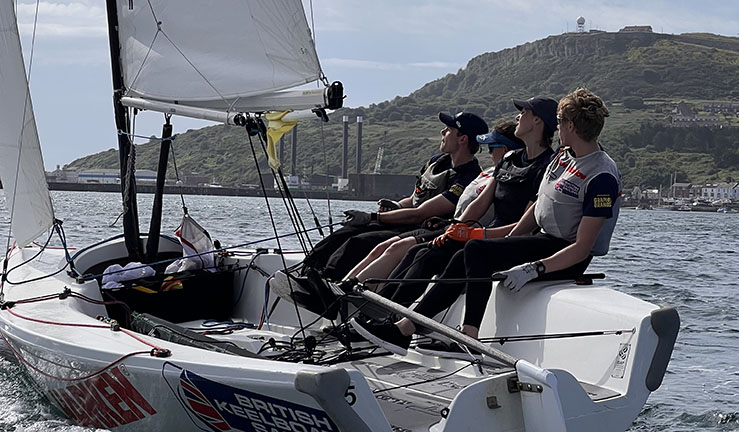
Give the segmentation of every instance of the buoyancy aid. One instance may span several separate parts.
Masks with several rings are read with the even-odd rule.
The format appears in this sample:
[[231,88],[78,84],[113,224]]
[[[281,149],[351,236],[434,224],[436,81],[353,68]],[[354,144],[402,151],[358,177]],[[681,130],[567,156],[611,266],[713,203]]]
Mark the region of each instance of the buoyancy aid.
[[456,173],[453,169],[451,157],[448,154],[444,154],[435,159],[432,159],[427,163],[423,172],[417,179],[412,199],[413,207],[418,207],[424,202],[442,193],[448,188]]
[[554,152],[548,151],[529,162],[524,162],[526,148],[509,151],[505,154],[494,175],[497,182],[494,198],[496,205],[496,218],[511,223],[518,221],[523,214],[528,203],[535,200],[537,190],[550,157]]

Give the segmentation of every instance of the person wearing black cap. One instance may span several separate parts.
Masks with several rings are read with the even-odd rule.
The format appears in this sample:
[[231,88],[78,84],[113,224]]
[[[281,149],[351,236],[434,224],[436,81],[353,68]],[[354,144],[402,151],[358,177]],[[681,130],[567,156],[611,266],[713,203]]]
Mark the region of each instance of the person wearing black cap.
[[[354,210],[346,211],[347,220],[344,227],[331,234],[316,245],[303,262],[301,272],[307,279],[291,278],[300,286],[305,288],[308,283],[313,289],[303,289],[303,293],[312,291],[329,295],[329,289],[321,280],[328,279],[339,280],[378,244],[399,233],[418,228],[418,224],[433,216],[448,217],[452,215],[458,200],[465,188],[482,170],[474,155],[480,147],[475,137],[488,132],[488,127],[484,120],[472,113],[461,112],[453,116],[441,112],[438,117],[445,126],[441,131],[440,154],[433,156],[424,166],[412,194],[396,203],[383,200],[379,202],[380,208],[377,214]],[[301,297],[300,293],[293,295],[293,284],[284,272],[278,272],[270,284],[279,295],[292,298]],[[309,308],[316,312],[321,305]]]
[[[528,282],[536,278],[557,279],[572,279],[581,276],[593,255],[606,254],[618,213],[617,200],[620,194],[620,176],[616,165],[600,147],[597,141],[608,112],[601,99],[585,89],[579,89],[562,99],[558,105],[556,121],[560,132],[560,140],[565,147],[548,166],[539,187],[537,200],[513,227],[508,226],[482,232],[483,236],[490,234],[499,237],[492,239],[478,238],[468,242],[461,253],[465,268],[464,277],[479,280],[487,278],[494,273],[503,278],[498,288],[517,292]],[[470,282],[462,284],[436,284],[416,307],[415,311],[431,317],[449,307],[465,289],[466,293],[463,333],[477,338],[492,287],[490,282]],[[396,353],[405,354],[416,327],[409,319],[403,319],[394,324],[376,324],[351,321],[352,326],[365,338]],[[436,344],[423,350],[419,345],[419,352],[456,357],[469,358],[472,353],[453,342],[441,348]],[[528,104],[519,103],[522,111],[518,124],[523,131],[530,124],[536,124],[535,119],[527,118],[540,104],[529,99]],[[440,279],[451,277],[445,272]]]

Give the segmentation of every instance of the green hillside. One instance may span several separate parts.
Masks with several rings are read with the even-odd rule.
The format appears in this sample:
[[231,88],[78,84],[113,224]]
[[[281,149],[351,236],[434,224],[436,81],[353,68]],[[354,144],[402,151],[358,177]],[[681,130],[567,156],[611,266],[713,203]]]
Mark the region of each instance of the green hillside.
[[[671,174],[677,172],[679,182],[739,181],[739,118],[734,114],[701,113],[706,102],[727,102],[739,105],[739,39],[708,34],[592,33],[564,34],[473,58],[464,69],[429,83],[407,96],[364,107],[342,109],[331,115],[331,122],[322,126],[318,121],[304,121],[299,126],[298,170],[300,174],[339,174],[341,165],[342,115],[350,115],[350,172],[354,172],[356,133],[355,116],[363,115],[363,172],[372,172],[379,144],[384,143],[383,173],[414,173],[438,144],[441,126],[435,116],[439,111],[456,112],[463,110],[475,112],[492,124],[501,119],[513,119],[516,113],[509,100],[541,94],[557,99],[578,86],[585,86],[602,96],[611,110],[601,142],[621,167],[626,187],[667,185]],[[245,130],[233,127],[214,126],[181,134],[175,141],[177,162],[180,173],[195,172],[213,177],[216,182],[232,185],[256,182],[256,172]],[[722,126],[680,128],[670,125],[671,112],[679,101],[684,101],[701,115],[717,115]],[[113,150],[75,160],[68,166],[82,168],[116,168],[119,160]],[[156,166],[158,147],[155,143],[138,146],[137,168],[152,169]],[[289,164],[289,136],[285,162]]]

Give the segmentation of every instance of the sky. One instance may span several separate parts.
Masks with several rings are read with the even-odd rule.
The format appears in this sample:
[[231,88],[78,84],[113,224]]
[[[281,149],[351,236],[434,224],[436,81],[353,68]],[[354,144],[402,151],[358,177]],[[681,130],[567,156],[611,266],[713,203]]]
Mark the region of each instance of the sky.
[[[732,0],[653,0],[647,1],[623,0],[302,0],[308,20],[312,27],[321,64],[328,79],[342,81],[346,92],[345,106],[364,106],[407,95],[428,82],[458,71],[473,57],[574,30],[578,15],[586,18],[585,28],[616,31],[627,25],[651,25],[655,32],[666,33],[706,32],[739,37],[739,2]],[[112,90],[104,0],[15,0],[25,59],[29,63],[36,8],[38,14],[30,77],[30,86],[46,169],[51,170],[83,156],[117,147],[112,104]],[[161,114],[145,113],[137,119],[137,134],[161,136]],[[189,119],[174,118],[175,133],[213,124]]]

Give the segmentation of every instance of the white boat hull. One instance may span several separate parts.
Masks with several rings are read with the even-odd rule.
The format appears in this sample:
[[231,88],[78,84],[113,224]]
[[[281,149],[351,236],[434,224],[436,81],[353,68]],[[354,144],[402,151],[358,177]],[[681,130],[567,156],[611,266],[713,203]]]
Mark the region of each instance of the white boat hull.
[[[64,273],[32,283],[5,286],[5,306],[0,312],[0,333],[41,392],[76,423],[114,430],[373,431],[408,430],[460,431],[624,431],[639,413],[649,395],[660,383],[674,342],[676,314],[601,286],[581,286],[560,282],[530,283],[518,296],[495,288],[480,337],[574,333],[596,330],[628,330],[618,334],[498,343],[492,345],[521,360],[514,368],[486,361],[481,365],[424,356],[412,349],[407,357],[388,356],[348,359],[323,366],[211,351],[125,330],[115,331],[95,317],[108,315],[105,307],[73,296],[32,302],[22,300],[63,293],[65,287],[88,298],[103,300],[97,280],[80,283]],[[299,331],[294,305],[282,301],[272,312],[268,328],[212,337],[256,353],[270,338],[285,341]],[[244,282],[244,269],[236,272],[233,297],[240,299],[232,310],[233,319],[257,324],[264,308],[265,277],[253,269]],[[62,251],[46,250],[31,264],[20,267],[9,276],[12,281],[27,280],[46,274],[64,264]],[[97,264],[126,256],[121,239],[85,251],[74,258],[76,267],[83,273]],[[281,256],[267,253],[254,260],[260,268],[269,273],[283,267]],[[10,268],[39,251],[34,247],[12,253]],[[459,302],[444,319],[450,326],[458,323],[462,307]],[[330,322],[320,319],[307,330],[314,335]],[[178,245],[162,239],[159,250],[176,252]],[[301,309],[303,325],[319,317]],[[227,262],[245,264],[252,257],[228,257]],[[154,346],[170,355],[159,357],[151,354]],[[286,258],[292,263],[302,258],[298,255]],[[462,369],[439,381],[440,375]]]

